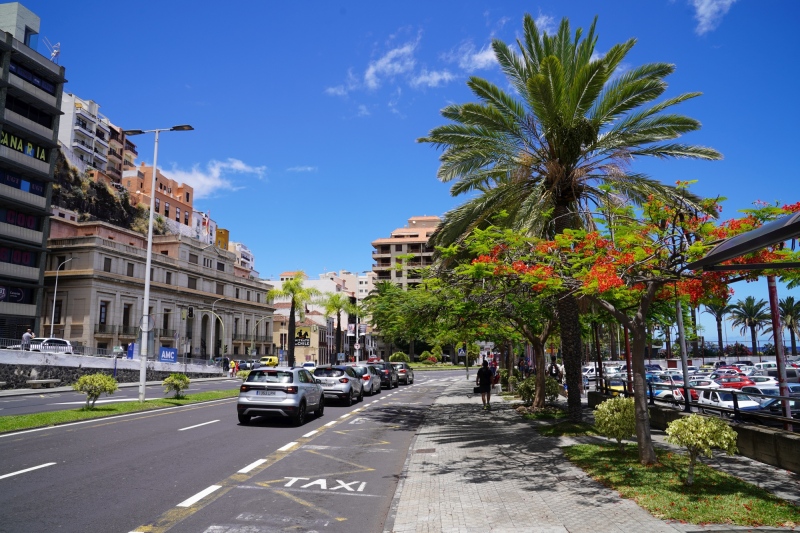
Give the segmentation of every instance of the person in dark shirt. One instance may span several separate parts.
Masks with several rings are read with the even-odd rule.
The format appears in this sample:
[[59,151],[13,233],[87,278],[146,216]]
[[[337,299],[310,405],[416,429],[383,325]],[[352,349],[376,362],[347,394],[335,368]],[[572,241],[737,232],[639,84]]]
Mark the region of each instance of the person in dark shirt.
[[479,388],[483,404],[483,409],[486,410],[490,409],[490,400],[493,374],[489,366],[488,361],[484,360],[482,367],[478,370],[476,378],[476,384]]

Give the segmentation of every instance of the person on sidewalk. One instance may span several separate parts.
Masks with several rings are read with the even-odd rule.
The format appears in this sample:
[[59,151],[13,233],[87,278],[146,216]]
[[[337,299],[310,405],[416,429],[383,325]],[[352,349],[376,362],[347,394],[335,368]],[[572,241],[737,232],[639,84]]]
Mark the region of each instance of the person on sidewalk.
[[31,347],[31,341],[33,337],[32,330],[28,329],[22,336],[22,350],[30,351]]
[[488,361],[484,360],[482,367],[478,370],[476,378],[476,386],[478,386],[480,392],[484,410],[488,410],[490,406],[491,389],[493,380],[493,374],[489,367]]

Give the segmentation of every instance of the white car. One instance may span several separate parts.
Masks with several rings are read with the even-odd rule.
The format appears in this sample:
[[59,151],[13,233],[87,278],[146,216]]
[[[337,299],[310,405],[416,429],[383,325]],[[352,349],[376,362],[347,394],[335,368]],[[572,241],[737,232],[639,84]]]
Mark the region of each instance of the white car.
[[750,376],[751,381],[755,382],[759,386],[778,386],[778,381],[774,377],[768,376],[759,375]]
[[[54,338],[32,338],[30,344],[30,351],[41,352],[47,352],[73,354],[73,348],[69,340]],[[8,346],[7,349],[14,350],[21,350],[23,349],[21,345],[15,345],[13,346]]]
[[[719,388],[717,389],[707,389],[700,391],[698,401],[701,413],[712,414],[722,417],[732,417],[734,406],[734,394],[736,393],[736,399],[739,410],[746,411],[759,409],[761,404],[745,394],[740,394],[738,390],[732,389]],[[718,408],[729,409],[730,411],[715,409],[713,408]]]

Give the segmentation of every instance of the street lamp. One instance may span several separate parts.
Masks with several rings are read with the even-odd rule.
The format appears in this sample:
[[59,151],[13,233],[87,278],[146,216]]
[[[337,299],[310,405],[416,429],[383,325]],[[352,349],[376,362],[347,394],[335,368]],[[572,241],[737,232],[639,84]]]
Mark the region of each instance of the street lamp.
[[154,216],[156,188],[159,133],[163,131],[189,131],[195,129],[189,125],[179,125],[168,128],[145,130],[122,130],[127,137],[151,132],[155,133],[153,164],[150,197],[150,207],[148,229],[144,293],[143,300],[144,306],[142,319],[140,324],[142,344],[140,351],[140,367],[139,400],[142,404],[145,400],[146,370],[146,362],[148,353],[148,340],[149,332],[152,328],[151,319],[149,312],[150,296],[152,252]]
[[57,291],[58,278],[61,267],[74,258],[70,258],[62,262],[58,265],[57,270],[54,289],[53,306],[52,310],[51,319],[50,337],[52,338],[54,333],[54,325],[55,311]]
[[[215,329],[216,324],[217,316],[214,312],[214,307],[216,303],[226,298],[222,297],[216,300],[212,303],[211,312],[214,318],[213,319],[214,321],[211,328],[211,360],[213,361],[215,354],[214,334],[216,327]],[[223,326],[224,329],[224,323]]]

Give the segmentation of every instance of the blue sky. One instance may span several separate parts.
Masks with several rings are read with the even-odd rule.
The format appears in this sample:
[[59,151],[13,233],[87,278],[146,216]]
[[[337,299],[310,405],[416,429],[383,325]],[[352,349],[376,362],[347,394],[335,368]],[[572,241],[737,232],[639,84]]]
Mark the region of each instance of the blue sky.
[[[766,3],[729,0],[565,1],[307,2],[173,0],[128,2],[28,0],[22,3],[41,17],[40,51],[47,53],[41,37],[61,44],[60,63],[66,67],[67,91],[101,104],[101,112],[123,128],[151,129],[190,123],[196,132],[162,134],[158,161],[165,174],[195,186],[195,209],[210,210],[213,219],[254,252],[261,277],[273,279],[283,271],[302,269],[314,277],[325,270],[367,270],[372,266],[370,241],[387,235],[413,215],[440,215],[463,201],[449,195],[449,186],[436,181],[439,151],[414,141],[445,121],[438,112],[448,103],[474,101],[464,82],[471,75],[481,76],[509,89],[488,48],[493,37],[512,43],[520,34],[523,14],[531,13],[545,29],[555,29],[562,16],[584,28],[598,15],[599,53],[634,36],[638,41],[622,68],[658,61],[677,64],[666,97],[697,90],[705,95],[680,106],[679,111],[700,120],[704,127],[684,140],[717,148],[726,158],[720,162],[646,161],[635,165],[664,182],[695,178],[699,195],[728,197],[722,216],[731,216],[756,200],[787,203],[799,200],[791,162],[797,140],[798,106],[793,105],[798,87],[796,24],[800,17],[800,3],[787,0]],[[751,293],[766,299],[766,281],[736,288],[735,300]],[[152,137],[136,137],[141,161],[152,162]],[[713,322],[705,320],[707,337],[715,337]],[[728,332],[732,342],[739,332]]]

